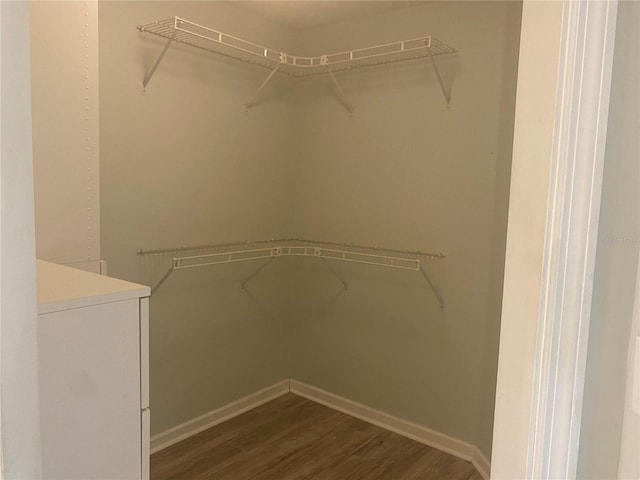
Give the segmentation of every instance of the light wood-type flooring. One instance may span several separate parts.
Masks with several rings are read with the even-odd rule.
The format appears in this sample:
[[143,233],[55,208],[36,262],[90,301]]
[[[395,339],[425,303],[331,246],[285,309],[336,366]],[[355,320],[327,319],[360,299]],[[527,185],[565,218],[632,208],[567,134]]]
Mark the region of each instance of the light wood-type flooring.
[[151,480],[185,479],[238,480],[392,480],[483,480],[470,463],[293,394],[287,394],[152,455],[151,460]]

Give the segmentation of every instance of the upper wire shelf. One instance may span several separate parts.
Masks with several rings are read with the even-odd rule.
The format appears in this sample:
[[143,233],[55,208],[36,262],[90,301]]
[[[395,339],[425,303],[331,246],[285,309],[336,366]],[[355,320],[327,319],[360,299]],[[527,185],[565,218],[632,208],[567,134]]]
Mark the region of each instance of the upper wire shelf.
[[258,65],[281,72],[294,77],[302,77],[363,67],[390,63],[419,58],[455,54],[456,50],[432,36],[428,36],[358,49],[312,57],[296,56],[268,48],[178,17],[174,17],[139,26],[138,30],[208,51]]

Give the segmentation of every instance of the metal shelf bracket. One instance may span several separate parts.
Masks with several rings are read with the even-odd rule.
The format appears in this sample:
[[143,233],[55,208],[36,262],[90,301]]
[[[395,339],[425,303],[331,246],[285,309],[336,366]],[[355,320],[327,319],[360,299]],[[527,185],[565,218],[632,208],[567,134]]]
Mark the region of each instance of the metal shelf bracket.
[[250,282],[264,269],[277,257],[274,256],[270,258],[265,262],[250,275],[246,278],[244,279],[240,282],[240,286],[241,290],[246,291],[246,285]]
[[252,98],[245,104],[247,111],[253,106],[257,103],[259,97],[266,86],[278,70],[279,70],[280,66],[276,66],[269,74],[260,86]]
[[175,259],[173,259],[173,263],[172,265],[163,275],[156,283],[151,286],[150,291],[150,292],[152,296],[158,288],[166,281],[173,272],[175,268]]
[[[326,258],[321,258],[323,262],[326,266],[329,271],[339,280],[343,287],[343,289],[342,290],[346,292],[348,289],[348,284],[346,280],[335,270],[327,260]],[[316,255],[320,257],[321,254]]]
[[443,309],[444,307],[444,301],[441,295],[435,287],[430,278],[426,272],[421,264],[420,263],[419,270],[420,272],[426,281],[428,285],[437,299],[440,305],[440,308]]
[[445,99],[448,108],[450,106],[451,98],[451,93],[447,90],[445,86],[436,62],[434,56],[429,49],[428,53],[430,60],[438,81],[443,95]]
[[155,72],[165,55],[170,46],[173,42],[175,38],[176,32],[174,32],[165,45],[163,49],[152,65],[151,67],[145,76],[143,80],[143,92],[146,91],[147,86]]
[[326,70],[331,79],[335,89],[338,98],[345,108],[346,108],[350,115],[353,115],[353,108],[351,104],[347,99],[342,89],[334,75],[331,70]]

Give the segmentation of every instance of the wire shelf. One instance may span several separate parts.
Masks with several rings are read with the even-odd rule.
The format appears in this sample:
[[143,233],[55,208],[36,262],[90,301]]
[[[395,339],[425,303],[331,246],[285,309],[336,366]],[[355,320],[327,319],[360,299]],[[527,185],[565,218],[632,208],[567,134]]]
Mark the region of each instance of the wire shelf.
[[364,67],[398,62],[414,59],[455,54],[456,50],[436,38],[429,36],[413,39],[313,57],[304,57],[291,55],[265,47],[178,17],[174,17],[139,26],[138,31],[151,34],[218,54],[265,67],[295,77],[303,77]]
[[195,253],[219,253],[224,254],[237,251],[256,249],[260,250],[277,246],[288,246],[297,247],[307,246],[320,247],[325,250],[330,249],[347,249],[356,253],[365,253],[414,257],[436,258],[441,259],[447,256],[443,253],[437,253],[406,249],[390,248],[375,246],[367,246],[344,242],[335,242],[319,240],[315,240],[293,237],[277,238],[266,240],[256,240],[203,245],[183,246],[175,248],[151,249],[139,249],[136,253],[141,256],[150,255],[161,255],[176,256]]
[[233,263],[253,260],[287,256],[306,256],[329,259],[408,270],[419,271],[420,267],[420,260],[392,256],[367,253],[363,253],[314,247],[294,246],[279,246],[271,248],[240,250],[223,253],[215,253],[173,258],[173,266],[175,270],[229,263]]
[[141,249],[136,252],[140,256],[165,257],[171,262],[167,269],[151,288],[152,295],[175,271],[217,265],[260,260],[267,260],[255,272],[241,282],[242,289],[270,262],[277,258],[290,256],[305,257],[314,257],[324,261],[329,270],[339,279],[346,291],[347,283],[326,260],[349,262],[418,272],[422,275],[443,308],[444,303],[443,299],[423,267],[422,259],[445,259],[445,254],[362,246],[351,244],[290,238],[221,244],[149,250]]

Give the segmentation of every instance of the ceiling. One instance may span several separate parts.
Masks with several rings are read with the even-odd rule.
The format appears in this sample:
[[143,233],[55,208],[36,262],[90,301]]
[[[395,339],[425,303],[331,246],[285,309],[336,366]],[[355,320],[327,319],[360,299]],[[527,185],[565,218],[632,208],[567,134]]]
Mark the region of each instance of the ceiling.
[[235,0],[232,3],[294,30],[301,30],[346,20],[377,14],[409,7],[423,2],[416,0],[408,1],[400,0],[304,0],[290,0],[286,1],[274,0],[255,0],[251,1]]

